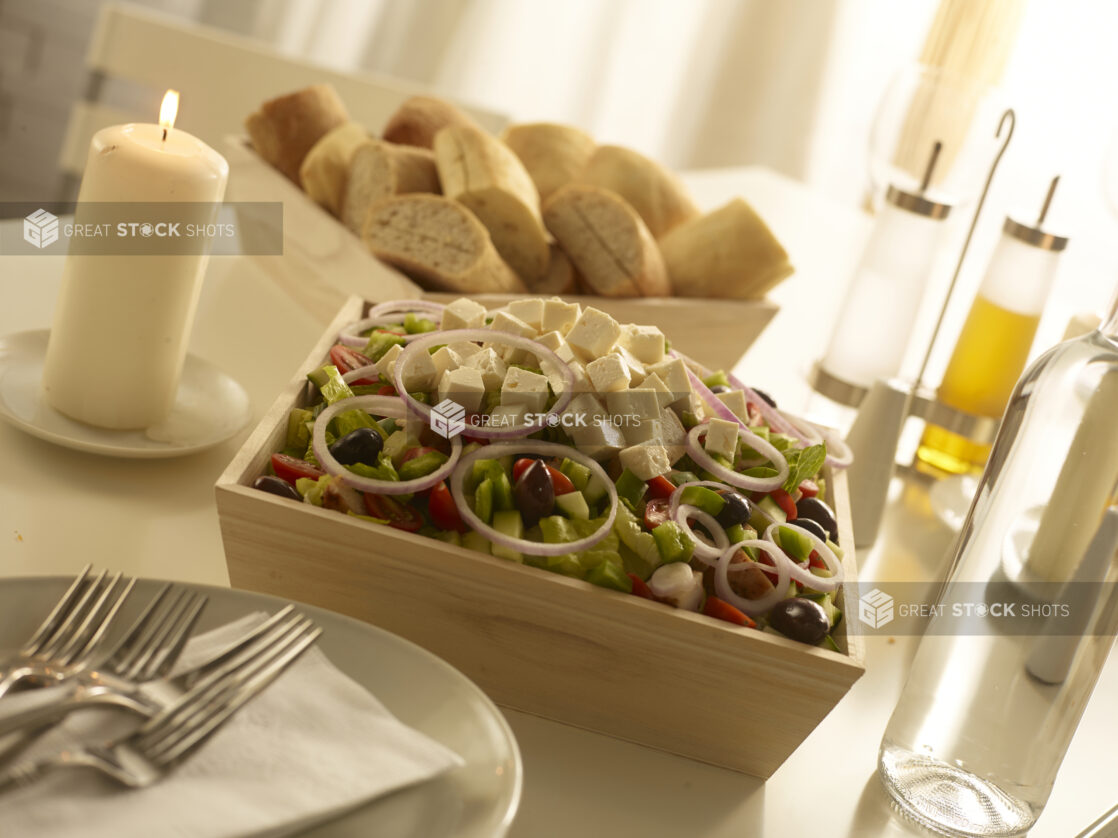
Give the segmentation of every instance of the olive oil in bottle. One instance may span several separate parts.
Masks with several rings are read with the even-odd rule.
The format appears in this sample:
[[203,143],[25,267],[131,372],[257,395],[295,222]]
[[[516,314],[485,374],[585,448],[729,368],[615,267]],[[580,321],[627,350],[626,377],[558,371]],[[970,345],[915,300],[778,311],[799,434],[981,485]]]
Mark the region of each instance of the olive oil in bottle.
[[[1043,232],[1040,228],[1056,184],[1054,179],[1037,227],[1028,226],[1007,218],[999,244],[964,325],[936,396],[940,402],[973,416],[1000,419],[1015,384],[1026,363],[1057,266],[1058,254],[1066,247],[1067,238]],[[975,441],[931,423],[926,428],[917,451],[917,463],[935,471],[956,474],[981,471],[989,455],[991,444]]]

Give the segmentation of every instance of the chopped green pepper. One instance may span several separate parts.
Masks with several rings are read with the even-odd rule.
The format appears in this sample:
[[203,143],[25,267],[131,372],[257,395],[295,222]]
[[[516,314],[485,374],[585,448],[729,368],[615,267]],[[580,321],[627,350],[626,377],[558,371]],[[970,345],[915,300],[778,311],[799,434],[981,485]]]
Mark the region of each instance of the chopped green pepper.
[[403,324],[405,331],[410,334],[424,333],[434,331],[436,328],[435,324],[429,319],[416,317],[414,313],[407,313],[404,317]]
[[701,486],[690,486],[682,490],[679,503],[693,506],[713,516],[717,516],[725,505],[725,499],[714,490]]
[[726,374],[723,370],[717,370],[701,380],[709,389],[717,386],[730,387],[730,383]]
[[402,463],[399,469],[400,480],[412,480],[432,473],[445,464],[448,459],[447,455],[437,451],[431,451]]
[[370,358],[373,363],[378,361],[390,350],[393,345],[403,346],[406,343],[404,337],[383,332],[374,332],[370,337],[368,342],[364,350],[362,350],[363,354]]
[[492,517],[494,501],[493,496],[493,483],[491,479],[485,478],[477,487],[475,494],[474,509],[475,513],[483,522],[488,524]]
[[326,365],[308,374],[308,378],[317,386],[326,404],[331,405],[340,400],[353,397],[353,392],[343,379],[341,373],[335,365]]
[[663,563],[682,561],[689,561],[694,551],[694,541],[673,521],[665,521],[659,525],[651,532]]
[[643,497],[647,489],[646,483],[628,469],[625,469],[617,479],[615,485],[619,498],[623,501],[627,501],[631,509],[635,509]]
[[631,594],[633,584],[631,579],[627,576],[624,570],[612,561],[604,560],[591,568],[585,579],[593,584]]

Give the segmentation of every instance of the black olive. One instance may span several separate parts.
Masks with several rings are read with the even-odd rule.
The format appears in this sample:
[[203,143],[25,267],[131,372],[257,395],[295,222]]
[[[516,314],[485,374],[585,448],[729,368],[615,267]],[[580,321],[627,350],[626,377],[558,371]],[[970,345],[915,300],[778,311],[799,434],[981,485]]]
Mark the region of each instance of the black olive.
[[377,430],[365,427],[357,429],[349,433],[329,446],[330,453],[343,465],[351,465],[359,463],[371,466],[377,466],[379,455],[383,447],[383,439]]
[[256,489],[301,502],[302,498],[296,489],[285,481],[278,477],[270,475],[264,475],[257,478],[253,484],[253,488]]
[[822,606],[815,601],[798,597],[783,600],[775,605],[770,612],[768,619],[771,626],[788,638],[812,645],[818,644],[830,630],[829,620]]
[[746,526],[752,514],[752,505],[749,500],[739,493],[730,491],[725,491],[720,494],[726,502],[716,517],[717,522],[725,529],[738,524]]
[[716,394],[721,393],[731,392],[731,387],[724,385],[715,385],[709,388],[711,392]]
[[762,390],[755,388],[751,388],[758,396],[772,408],[776,408],[777,406],[776,402],[769,394]]
[[796,504],[797,512],[797,519],[807,519],[815,521],[827,532],[828,536],[833,542],[838,543],[838,533],[837,522],[833,510],[823,501],[818,498],[805,498],[800,499]]
[[794,526],[805,530],[811,533],[821,540],[827,540],[828,536],[827,532],[819,522],[810,518],[798,517],[795,521],[789,523],[788,526]]
[[545,464],[537,460],[524,471],[515,485],[514,490],[515,501],[526,528],[532,527],[542,518],[551,514],[555,504],[555,495],[550,475]]

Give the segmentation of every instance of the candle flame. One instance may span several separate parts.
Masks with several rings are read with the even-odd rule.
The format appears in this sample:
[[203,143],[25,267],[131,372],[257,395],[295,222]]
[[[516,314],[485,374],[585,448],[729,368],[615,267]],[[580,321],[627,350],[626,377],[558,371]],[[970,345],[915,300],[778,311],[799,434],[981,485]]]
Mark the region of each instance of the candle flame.
[[173,127],[177,114],[179,102],[179,92],[172,89],[167,91],[162,101],[160,110],[159,125],[166,131]]

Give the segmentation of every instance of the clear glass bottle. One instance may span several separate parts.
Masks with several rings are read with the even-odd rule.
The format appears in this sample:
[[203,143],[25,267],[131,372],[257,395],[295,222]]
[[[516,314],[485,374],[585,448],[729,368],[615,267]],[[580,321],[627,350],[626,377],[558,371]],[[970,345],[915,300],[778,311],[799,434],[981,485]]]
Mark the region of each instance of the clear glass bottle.
[[[974,500],[957,542],[950,576],[921,644],[881,745],[878,773],[901,809],[921,824],[956,836],[1015,836],[1027,833],[1045,806],[1058,770],[1118,630],[1118,298],[1104,323],[1093,333],[1059,344],[1032,363],[1015,387]],[[1058,601],[1071,607],[1026,632],[1011,632],[989,612],[960,623],[958,609],[1008,587],[1042,609]]]

